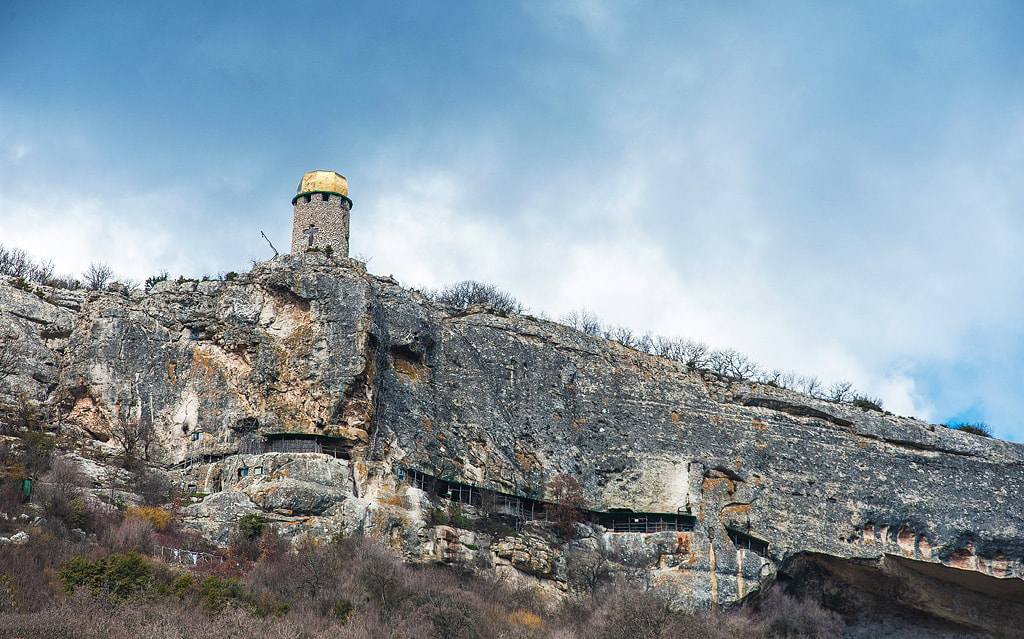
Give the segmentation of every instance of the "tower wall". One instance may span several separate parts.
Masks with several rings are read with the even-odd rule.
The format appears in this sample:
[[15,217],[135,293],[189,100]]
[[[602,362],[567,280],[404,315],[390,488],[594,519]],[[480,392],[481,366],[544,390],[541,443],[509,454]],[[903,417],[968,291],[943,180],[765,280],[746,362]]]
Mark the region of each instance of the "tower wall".
[[[348,258],[349,248],[349,225],[351,202],[347,197],[333,193],[310,193],[296,197],[293,207],[294,211],[291,253],[300,254],[314,248],[324,251],[330,245],[335,255]],[[311,226],[318,230],[312,233],[307,232]]]

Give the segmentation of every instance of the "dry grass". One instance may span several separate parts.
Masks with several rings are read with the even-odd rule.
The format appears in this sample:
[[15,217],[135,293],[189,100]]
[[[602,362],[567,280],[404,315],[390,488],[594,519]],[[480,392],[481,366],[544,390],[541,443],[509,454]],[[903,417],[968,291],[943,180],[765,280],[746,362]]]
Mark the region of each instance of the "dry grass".
[[535,592],[439,566],[411,566],[403,563],[379,543],[359,536],[325,544],[306,541],[290,552],[270,539],[260,539],[259,560],[231,564],[207,574],[187,573],[183,568],[147,558],[143,581],[134,580],[132,590],[118,590],[115,582],[76,588],[69,596],[59,575],[61,567],[78,555],[98,563],[112,551],[141,546],[134,538],[151,539],[153,532],[149,517],[128,517],[99,537],[110,545],[74,543],[37,528],[29,545],[0,547],[0,638],[85,639],[281,638],[286,639],[353,638],[366,639],[412,637],[446,639],[593,639],[641,636],[651,638],[767,639],[774,636],[801,639],[839,637],[839,619],[815,605],[772,592],[758,609],[688,615],[674,612],[660,595],[617,581],[578,595],[555,607]]

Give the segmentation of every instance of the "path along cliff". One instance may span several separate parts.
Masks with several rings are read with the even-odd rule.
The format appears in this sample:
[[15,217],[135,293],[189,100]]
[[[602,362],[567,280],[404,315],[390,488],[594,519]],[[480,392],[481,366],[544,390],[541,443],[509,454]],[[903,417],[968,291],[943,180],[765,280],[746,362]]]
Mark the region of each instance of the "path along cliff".
[[[25,364],[7,385],[50,408],[52,427],[81,438],[83,450],[117,452],[117,428],[140,427],[149,463],[171,474],[182,492],[192,495],[182,522],[225,544],[244,514],[260,513],[285,537],[361,532],[380,538],[410,561],[443,561],[504,573],[557,592],[623,572],[672,594],[677,605],[694,608],[735,603],[779,579],[796,580],[835,608],[883,606],[981,631],[1024,625],[1024,447],[910,419],[804,396],[784,389],[716,376],[530,316],[503,315],[485,306],[448,310],[392,280],[368,274],[357,261],[312,254],[275,258],[230,281],[166,281],[147,291],[24,291],[0,280],[0,321],[13,333]],[[556,487],[567,477],[576,499],[569,522]]]

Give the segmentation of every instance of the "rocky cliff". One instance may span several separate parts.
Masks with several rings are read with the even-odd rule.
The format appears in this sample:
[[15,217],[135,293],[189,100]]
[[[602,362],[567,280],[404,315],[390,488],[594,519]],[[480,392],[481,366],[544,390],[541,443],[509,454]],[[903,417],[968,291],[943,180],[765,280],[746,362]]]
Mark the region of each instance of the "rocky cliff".
[[[383,539],[411,561],[452,561],[564,591],[621,571],[671,593],[680,606],[701,607],[736,602],[777,579],[794,579],[837,608],[865,610],[877,605],[974,631],[999,632],[1024,625],[1023,447],[901,417],[819,400],[777,388],[720,377],[528,316],[504,316],[485,306],[448,310],[349,259],[280,256],[231,281],[163,281],[147,293],[123,290],[87,293],[40,289],[37,294],[0,281],[0,321],[14,334],[25,364],[6,385],[50,407],[52,427],[79,437],[78,459],[117,454],[121,431],[145,431],[139,454],[170,474],[190,500],[183,521],[221,544],[227,542],[242,514],[263,513],[284,536],[360,531]],[[572,531],[560,536],[551,520],[565,515],[555,478],[577,480]]]

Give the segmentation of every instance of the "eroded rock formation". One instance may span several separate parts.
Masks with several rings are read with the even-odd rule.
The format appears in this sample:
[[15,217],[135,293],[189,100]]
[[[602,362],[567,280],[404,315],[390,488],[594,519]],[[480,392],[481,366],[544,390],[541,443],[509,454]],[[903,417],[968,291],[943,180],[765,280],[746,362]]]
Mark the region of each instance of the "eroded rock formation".
[[[29,365],[9,383],[51,406],[55,424],[88,440],[95,450],[115,450],[118,424],[149,427],[148,459],[172,473],[183,491],[196,494],[186,513],[188,525],[225,544],[242,514],[263,512],[283,536],[360,531],[382,538],[412,561],[460,561],[483,570],[500,570],[557,590],[602,578],[603,571],[627,571],[675,594],[682,606],[733,603],[787,573],[847,575],[849,583],[864,583],[863,565],[883,566],[911,590],[941,574],[970,574],[990,592],[1018,592],[1024,571],[1023,447],[904,418],[811,398],[774,387],[714,376],[546,321],[498,314],[480,306],[453,313],[388,279],[367,274],[356,261],[312,255],[277,257],[232,281],[162,282],[149,292],[69,293],[45,289],[41,297],[0,282],[0,309]],[[550,479],[562,474],[578,479],[587,512],[627,518],[628,513],[673,516],[688,524],[665,532],[619,533],[599,525],[578,525],[575,541],[558,540],[550,524],[524,517],[509,523],[511,530],[436,519],[453,502],[408,481],[414,475],[483,491],[483,501],[463,504],[469,521],[488,513],[487,499],[518,499],[543,508]],[[907,608],[934,615],[930,597],[905,597]],[[1001,614],[1024,620],[1020,599],[1010,597]],[[977,616],[950,613],[949,621],[984,628]]]

